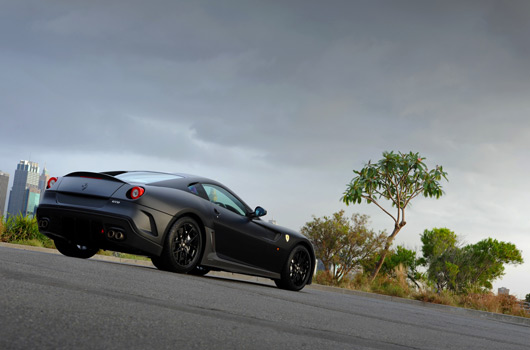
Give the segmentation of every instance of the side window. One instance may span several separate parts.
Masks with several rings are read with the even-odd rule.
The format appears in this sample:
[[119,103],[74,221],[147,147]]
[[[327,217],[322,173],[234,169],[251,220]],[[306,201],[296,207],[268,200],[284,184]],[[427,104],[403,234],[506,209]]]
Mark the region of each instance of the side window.
[[207,194],[210,201],[233,212],[243,216],[247,215],[245,207],[238,199],[225,189],[215,185],[203,184],[203,187]]
[[191,184],[193,185],[189,185],[188,188],[189,191],[197,195],[199,195],[199,192],[197,184]]
[[204,189],[199,183],[193,183],[187,186],[188,190],[189,191],[194,194],[205,199],[209,199],[208,198]]

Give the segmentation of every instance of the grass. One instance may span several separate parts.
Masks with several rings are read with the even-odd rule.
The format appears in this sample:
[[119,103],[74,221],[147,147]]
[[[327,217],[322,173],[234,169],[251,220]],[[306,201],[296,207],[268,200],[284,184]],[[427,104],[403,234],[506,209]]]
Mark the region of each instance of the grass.
[[124,259],[142,260],[145,261],[151,261],[151,259],[145,256],[142,256],[124,253],[112,251],[101,250],[96,254],[107,256],[112,256]]

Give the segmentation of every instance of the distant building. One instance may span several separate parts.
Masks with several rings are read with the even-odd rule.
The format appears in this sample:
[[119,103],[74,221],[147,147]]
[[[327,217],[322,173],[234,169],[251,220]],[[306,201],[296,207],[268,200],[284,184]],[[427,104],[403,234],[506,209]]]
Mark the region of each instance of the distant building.
[[273,219],[269,220],[268,222],[274,225],[277,225],[277,221]]
[[[8,208],[8,214],[15,216],[19,214],[26,215],[28,214],[28,209],[36,198],[40,200],[39,181],[39,168],[38,163],[25,160],[21,160],[17,166],[14,177],[13,184],[10,194]],[[33,208],[30,213],[34,212]]]
[[5,208],[7,196],[7,192],[9,180],[9,174],[0,171],[0,216],[3,216],[5,212]]
[[498,295],[509,295],[509,292],[510,290],[504,287],[500,287],[499,289],[498,287]]
[[50,177],[50,176],[45,166],[39,178],[39,183],[38,187],[40,191],[41,194],[43,194],[46,189],[47,184]]
[[23,213],[23,215],[34,216],[36,212],[36,208],[37,208],[40,202],[40,196],[41,192],[38,187],[34,186],[31,186],[26,190],[24,206],[25,213]]

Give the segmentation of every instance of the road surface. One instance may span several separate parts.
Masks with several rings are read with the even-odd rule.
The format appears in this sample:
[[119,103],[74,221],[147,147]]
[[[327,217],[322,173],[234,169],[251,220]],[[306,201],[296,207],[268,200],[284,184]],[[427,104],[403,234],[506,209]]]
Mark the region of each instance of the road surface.
[[196,277],[159,271],[149,267],[121,264],[91,259],[83,260],[53,254],[0,247],[0,349],[262,349],[526,349],[530,349],[530,326],[451,313],[418,306],[354,295],[346,295],[307,288],[300,292],[291,292],[278,289],[270,283],[245,282],[216,277]]

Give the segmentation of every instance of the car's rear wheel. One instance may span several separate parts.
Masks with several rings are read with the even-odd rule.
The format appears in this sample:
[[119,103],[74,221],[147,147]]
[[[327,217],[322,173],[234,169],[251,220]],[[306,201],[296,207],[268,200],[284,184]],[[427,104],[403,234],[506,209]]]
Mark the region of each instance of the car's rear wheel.
[[308,282],[311,275],[311,259],[308,249],[301,245],[294,247],[290,254],[288,259],[282,271],[280,280],[275,280],[276,285],[280,288],[295,291],[301,290]]
[[167,236],[166,241],[160,260],[163,269],[180,273],[188,273],[196,268],[201,259],[204,243],[203,237],[199,226],[196,221],[189,217],[185,217],[176,221],[171,228]]
[[165,268],[165,266],[161,257],[151,257],[151,260],[153,264],[157,269],[162,270],[167,270],[167,268]]
[[87,259],[95,255],[99,250],[98,248],[94,248],[81,245],[77,245],[64,240],[56,239],[54,242],[57,250],[61,253],[66,256]]

